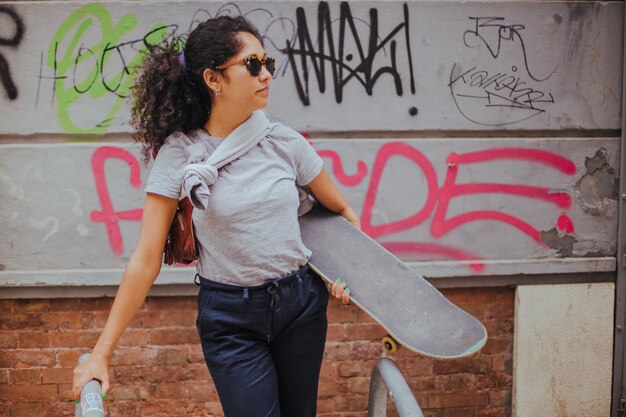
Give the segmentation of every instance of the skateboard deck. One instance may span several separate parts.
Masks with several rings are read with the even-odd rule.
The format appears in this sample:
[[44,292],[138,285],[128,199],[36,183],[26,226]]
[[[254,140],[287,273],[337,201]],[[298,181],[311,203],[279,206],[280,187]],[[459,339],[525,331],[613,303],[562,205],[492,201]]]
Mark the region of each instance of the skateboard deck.
[[[486,342],[487,333],[481,322],[448,300],[430,283],[364,233],[360,231],[342,217],[317,204],[314,208],[299,218],[302,237],[305,244],[313,253],[309,263],[313,270],[328,282],[340,279],[347,282],[352,302],[367,313],[388,331],[389,335],[406,348],[425,355],[438,358],[456,358],[469,355],[480,349]],[[392,341],[386,340],[388,350],[396,350],[388,345]]]

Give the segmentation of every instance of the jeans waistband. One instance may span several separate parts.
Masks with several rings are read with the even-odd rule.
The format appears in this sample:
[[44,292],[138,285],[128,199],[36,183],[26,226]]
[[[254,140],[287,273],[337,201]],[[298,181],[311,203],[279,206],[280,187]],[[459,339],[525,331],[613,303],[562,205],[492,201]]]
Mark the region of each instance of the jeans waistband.
[[196,274],[194,278],[194,283],[199,286],[225,291],[244,291],[246,292],[260,290],[267,290],[267,288],[272,287],[276,288],[280,285],[284,285],[290,282],[296,277],[300,277],[308,271],[310,265],[306,264],[295,271],[287,275],[275,279],[271,279],[262,284],[253,286],[245,286],[222,283],[210,280],[201,276],[200,274]]

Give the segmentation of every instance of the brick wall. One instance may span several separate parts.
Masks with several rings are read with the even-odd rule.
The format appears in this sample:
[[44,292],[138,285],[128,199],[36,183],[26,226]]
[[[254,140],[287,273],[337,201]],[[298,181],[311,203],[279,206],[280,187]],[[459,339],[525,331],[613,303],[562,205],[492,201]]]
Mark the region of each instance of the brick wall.
[[[156,297],[148,299],[122,338],[111,361],[112,388],[105,403],[109,417],[145,417],[222,416],[219,401],[205,366],[195,328],[196,304],[195,297]],[[0,300],[0,416],[19,417],[52,417],[73,416],[74,404],[70,399],[72,370],[80,354],[93,346],[106,320],[112,298],[88,299]],[[514,289],[509,288],[444,289],[447,297],[483,321],[491,337],[482,351],[468,358],[449,360],[433,360],[402,349],[391,355],[401,369],[424,411],[425,417],[447,417],[510,416],[511,409],[512,356]],[[319,416],[367,416],[369,374],[377,359],[385,355],[379,341],[386,333],[380,326],[356,307],[344,308],[332,299],[329,309],[329,331],[319,395]]]

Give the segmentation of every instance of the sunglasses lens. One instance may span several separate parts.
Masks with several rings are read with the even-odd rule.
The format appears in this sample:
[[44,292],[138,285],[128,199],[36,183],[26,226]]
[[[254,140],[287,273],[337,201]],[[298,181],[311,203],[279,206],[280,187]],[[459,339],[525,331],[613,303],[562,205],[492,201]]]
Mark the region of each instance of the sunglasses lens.
[[258,76],[260,73],[262,68],[262,64],[260,60],[256,57],[252,57],[246,61],[246,65],[249,72],[252,76]]
[[275,72],[275,59],[270,57],[268,57],[265,62],[266,69],[267,69],[269,73],[273,76]]

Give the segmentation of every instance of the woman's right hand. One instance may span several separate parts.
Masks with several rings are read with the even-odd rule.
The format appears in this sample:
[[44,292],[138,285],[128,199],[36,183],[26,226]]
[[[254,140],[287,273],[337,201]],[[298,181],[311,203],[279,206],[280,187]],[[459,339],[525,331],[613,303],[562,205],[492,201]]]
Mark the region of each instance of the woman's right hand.
[[73,372],[73,388],[72,393],[73,399],[80,400],[80,392],[85,384],[94,379],[100,381],[102,389],[103,396],[107,393],[110,387],[108,369],[108,361],[102,356],[91,354],[89,358],[76,367]]

